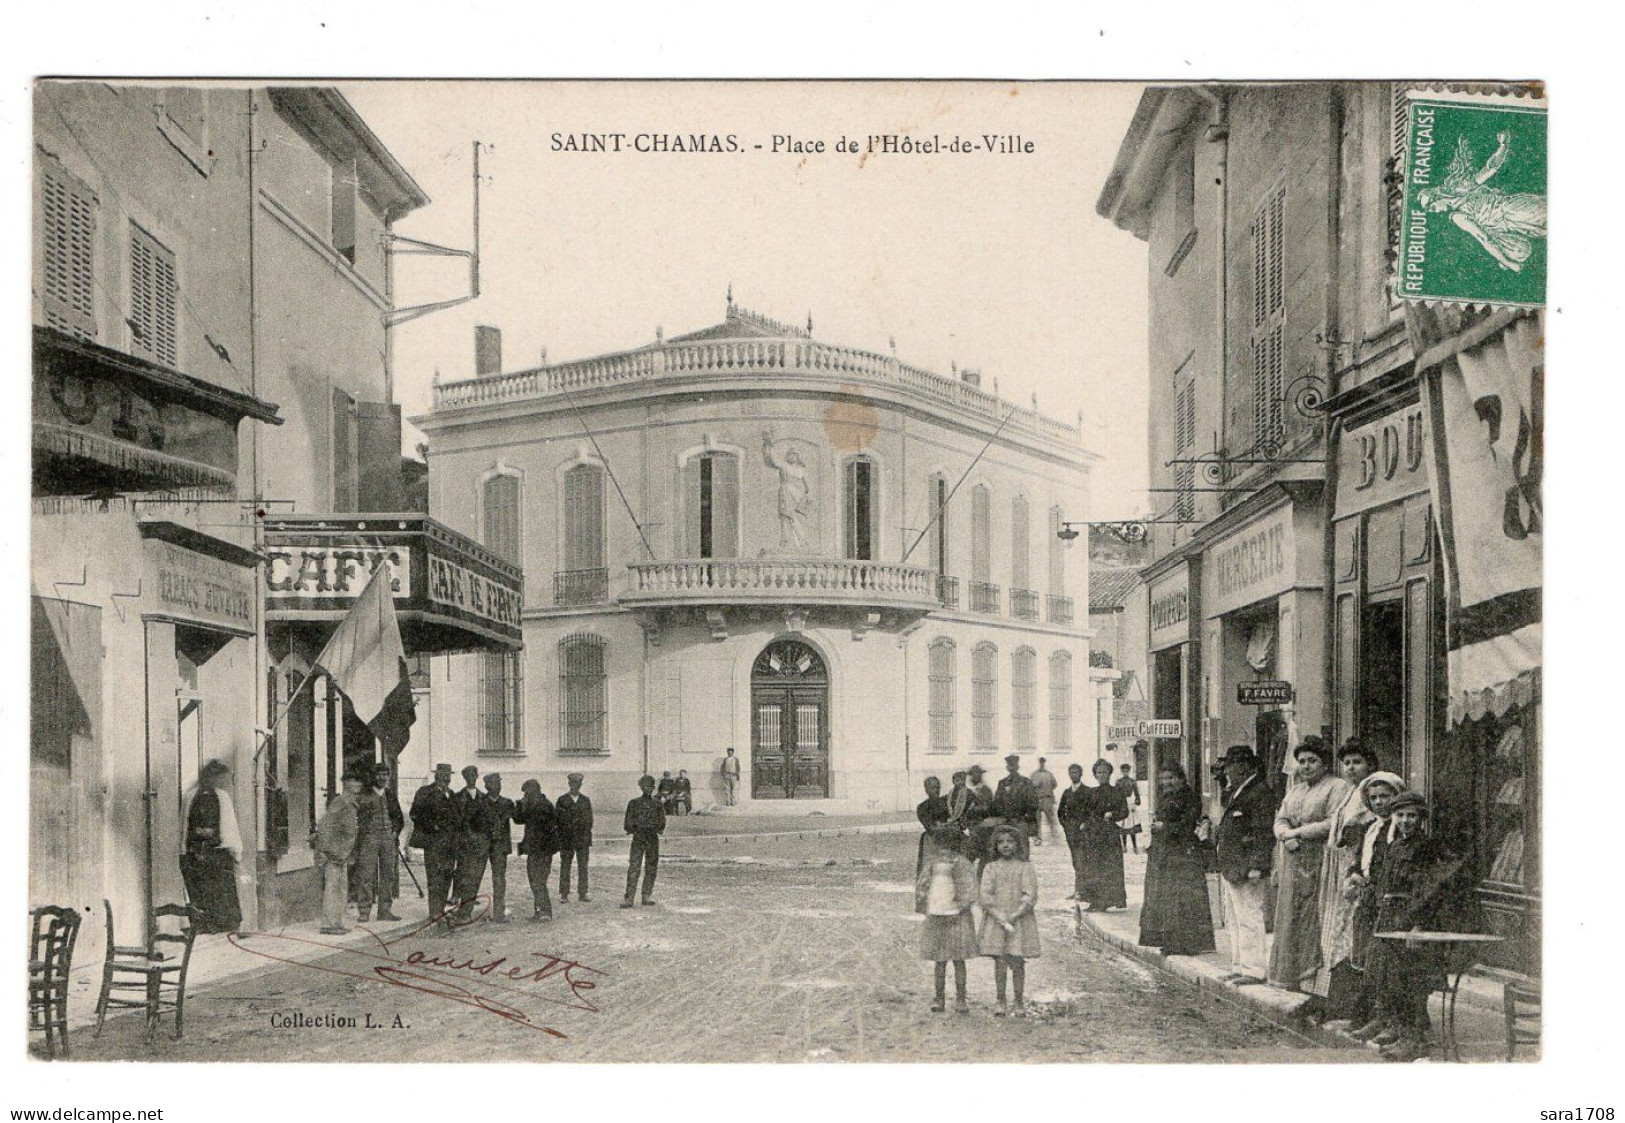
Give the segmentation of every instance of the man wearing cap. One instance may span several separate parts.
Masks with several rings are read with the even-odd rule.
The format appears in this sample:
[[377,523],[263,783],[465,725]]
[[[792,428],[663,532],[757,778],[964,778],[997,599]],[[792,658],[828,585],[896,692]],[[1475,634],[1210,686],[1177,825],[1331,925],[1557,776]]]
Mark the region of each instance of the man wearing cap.
[[454,891],[457,902],[456,917],[461,922],[468,922],[472,917],[489,856],[490,840],[485,827],[485,796],[477,786],[479,771],[476,766],[468,765],[461,770],[465,785],[454,797],[458,818],[458,835],[454,881]]
[[1249,745],[1235,745],[1227,749],[1222,761],[1229,788],[1215,832],[1215,844],[1231,948],[1232,970],[1223,981],[1244,985],[1263,983],[1267,976],[1266,913],[1272,852],[1275,804],[1272,792],[1259,774],[1257,755]]
[[490,919],[493,923],[504,924],[509,922],[505,912],[507,859],[512,850],[511,824],[518,819],[515,801],[502,795],[502,779],[499,773],[489,773],[483,778],[486,790],[481,808],[482,832],[488,841],[486,851],[493,887]]
[[1039,757],[1038,767],[1029,778],[1037,803],[1035,821],[1039,829],[1035,831],[1034,838],[1035,843],[1040,843],[1040,833],[1045,823],[1048,824],[1048,837],[1053,841],[1060,833],[1056,812],[1056,790],[1058,785],[1055,776],[1047,769],[1045,757]]
[[449,763],[438,763],[435,768],[433,781],[416,791],[409,813],[414,827],[408,845],[423,849],[430,919],[439,919],[444,914],[456,867],[456,850],[460,825],[455,799],[450,787],[453,770]]
[[721,774],[724,786],[725,802],[726,806],[735,806],[737,802],[737,790],[741,774],[741,765],[733,748],[728,747],[721,765]]
[[404,816],[390,784],[390,767],[380,762],[373,767],[370,782],[357,801],[358,832],[357,853],[354,881],[359,922],[369,922],[374,902],[378,904],[378,919],[382,921],[398,920],[391,907],[399,889],[398,848],[400,832],[404,824]]
[[559,896],[561,904],[568,901],[571,884],[572,858],[575,862],[578,874],[579,900],[585,902],[589,900],[588,866],[593,836],[593,812],[590,799],[580,792],[585,777],[576,771],[567,775],[569,790],[558,798],[555,808],[558,827],[560,868]]
[[660,836],[666,826],[666,811],[661,800],[654,795],[656,784],[653,776],[645,775],[638,780],[642,795],[628,802],[622,827],[631,838],[625,897],[621,905],[623,909],[633,908],[640,870],[642,874],[642,904],[653,905],[652,890],[657,876]]
[[1020,773],[1020,757],[1016,754],[1008,754],[1005,759],[1008,774],[1000,780],[993,801],[993,815],[1020,829],[1030,844],[1038,844],[1038,799],[1032,783]]
[[968,790],[970,794],[970,803],[965,816],[965,823],[970,832],[970,841],[967,856],[973,858],[979,865],[993,858],[992,840],[994,824],[985,822],[993,815],[993,793],[984,780],[984,769],[977,763],[967,768]]
[[1083,901],[1086,878],[1084,824],[1090,813],[1091,803],[1090,789],[1083,782],[1082,764],[1074,763],[1068,766],[1069,785],[1061,794],[1058,811],[1058,818],[1071,854],[1074,877],[1074,892],[1070,900]]
[[312,848],[323,885],[322,934],[343,935],[349,931],[344,922],[348,893],[348,870],[355,860],[358,834],[357,798],[361,790],[361,775],[347,770],[341,778],[342,790],[328,804],[312,835]]

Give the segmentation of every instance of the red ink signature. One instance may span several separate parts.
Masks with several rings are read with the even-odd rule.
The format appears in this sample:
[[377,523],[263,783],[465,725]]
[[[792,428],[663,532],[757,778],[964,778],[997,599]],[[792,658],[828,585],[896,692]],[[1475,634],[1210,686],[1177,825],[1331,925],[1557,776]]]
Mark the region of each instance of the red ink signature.
[[[386,940],[365,925],[356,926],[373,939],[371,944],[353,948],[283,932],[230,933],[226,937],[234,947],[281,964],[367,981],[379,981],[471,1007],[560,1039],[569,1039],[566,1033],[537,1023],[515,1003],[528,1000],[591,1013],[601,1012],[589,997],[597,982],[577,974],[602,976],[606,973],[566,957],[536,951],[517,961],[506,956],[479,959],[454,952],[396,949],[401,944],[438,925],[432,918],[417,927]],[[265,943],[276,940],[333,951],[358,962],[306,962],[266,950]],[[532,984],[562,984],[568,997],[539,993]]]

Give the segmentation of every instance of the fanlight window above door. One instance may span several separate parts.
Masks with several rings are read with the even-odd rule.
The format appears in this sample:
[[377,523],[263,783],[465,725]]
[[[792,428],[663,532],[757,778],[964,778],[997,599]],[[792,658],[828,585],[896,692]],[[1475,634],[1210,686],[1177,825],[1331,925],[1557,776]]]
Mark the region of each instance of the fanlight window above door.
[[752,673],[754,679],[809,681],[827,680],[827,671],[820,655],[808,645],[794,640],[783,640],[772,643],[764,649],[755,662]]

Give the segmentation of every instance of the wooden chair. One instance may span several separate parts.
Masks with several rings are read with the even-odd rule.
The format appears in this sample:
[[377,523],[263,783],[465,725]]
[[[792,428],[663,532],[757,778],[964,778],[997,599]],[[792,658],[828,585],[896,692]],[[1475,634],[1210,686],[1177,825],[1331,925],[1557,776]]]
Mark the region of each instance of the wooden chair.
[[[97,1005],[96,1037],[101,1033],[109,1008],[133,1008],[146,1010],[148,1045],[155,1040],[161,1015],[173,1011],[175,1040],[182,1038],[187,974],[196,933],[198,911],[189,905],[169,904],[152,910],[151,938],[146,946],[121,946],[116,944],[111,904],[104,899],[107,947],[101,990]],[[165,931],[168,918],[178,918],[175,931]]]
[[1506,1060],[1512,1062],[1517,1046],[1539,1047],[1541,1026],[1541,989],[1538,981],[1523,982],[1507,982],[1503,989],[1503,1006],[1506,1034]]
[[28,1001],[30,1030],[44,1032],[48,1058],[55,1058],[58,1043],[63,1056],[68,1056],[67,1013],[69,974],[81,919],[77,910],[58,906],[42,906],[31,910],[31,924]]

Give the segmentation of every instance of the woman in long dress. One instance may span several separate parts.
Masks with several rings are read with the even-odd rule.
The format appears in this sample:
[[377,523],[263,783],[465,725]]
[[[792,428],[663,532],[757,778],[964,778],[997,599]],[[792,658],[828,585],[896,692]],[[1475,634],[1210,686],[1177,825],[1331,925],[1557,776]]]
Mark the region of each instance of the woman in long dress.
[[220,760],[211,760],[202,767],[198,783],[187,799],[185,849],[179,863],[190,903],[199,913],[196,929],[200,934],[235,932],[242,926],[242,916],[236,884],[236,867],[242,851],[242,840],[234,808],[225,784],[231,769]]
[[1126,908],[1127,904],[1120,825],[1128,816],[1128,809],[1122,793],[1113,784],[1111,762],[1101,759],[1093,765],[1094,786],[1086,789],[1085,814],[1079,829],[1079,862],[1082,874],[1080,894],[1088,903],[1088,911],[1103,911],[1113,908]]
[[1314,979],[1320,960],[1319,889],[1322,858],[1331,825],[1331,815],[1349,793],[1350,785],[1329,773],[1329,753],[1320,737],[1310,736],[1294,749],[1295,775],[1273,825],[1277,843],[1274,868],[1278,876],[1274,917],[1275,922],[1268,976],[1269,984],[1289,990],[1301,990]]
[[1201,805],[1177,763],[1167,762],[1160,766],[1156,817],[1151,822],[1139,939],[1140,946],[1159,947],[1168,955],[1198,955],[1216,949],[1206,876],[1210,846],[1197,837],[1197,824],[1201,817]]
[[1379,764],[1377,753],[1355,737],[1350,739],[1338,750],[1338,770],[1351,789],[1331,816],[1327,842],[1323,852],[1319,889],[1321,966],[1311,989],[1324,1000],[1315,1013],[1327,1020],[1352,1017],[1352,1004],[1358,990],[1358,973],[1349,962],[1353,950],[1355,902],[1344,893],[1345,880],[1358,861],[1361,841],[1374,816],[1365,799],[1366,788]]

